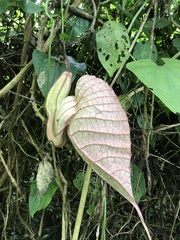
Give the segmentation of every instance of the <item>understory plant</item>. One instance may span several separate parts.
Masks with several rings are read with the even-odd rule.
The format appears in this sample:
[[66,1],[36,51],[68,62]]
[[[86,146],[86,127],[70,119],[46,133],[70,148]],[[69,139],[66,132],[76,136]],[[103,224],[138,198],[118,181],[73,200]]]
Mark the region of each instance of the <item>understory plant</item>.
[[[72,75],[70,72],[64,71],[53,85],[48,93],[46,101],[46,109],[48,117],[47,126],[47,137],[51,143],[58,147],[64,146],[66,142],[66,132],[74,147],[79,154],[96,173],[129,201],[135,208],[147,233],[149,239],[151,239],[150,234],[144,220],[140,210],[134,198],[131,183],[130,161],[131,157],[131,149],[130,130],[127,115],[120,104],[119,100],[110,86],[100,78],[96,78],[95,76],[87,75],[82,76],[77,82],[74,96],[68,96],[71,87]],[[80,226],[82,215],[81,215],[76,222]],[[72,240],[78,239],[78,233],[79,229],[77,229],[76,237]],[[90,175],[90,169],[88,172]]]

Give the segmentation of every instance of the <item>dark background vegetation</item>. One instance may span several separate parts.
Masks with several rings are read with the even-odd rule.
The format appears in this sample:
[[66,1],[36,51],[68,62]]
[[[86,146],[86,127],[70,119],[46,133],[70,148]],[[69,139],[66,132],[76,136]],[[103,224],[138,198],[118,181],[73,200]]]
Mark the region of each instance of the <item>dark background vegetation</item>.
[[[46,209],[35,214],[33,219],[29,216],[28,199],[31,180],[35,178],[37,171],[38,163],[45,154],[51,156],[51,148],[46,136],[46,114],[43,107],[44,99],[35,81],[36,77],[31,64],[25,76],[0,99],[0,152],[1,156],[0,163],[0,231],[2,235],[1,239],[61,239],[61,223],[62,199],[60,191],[56,192],[50,204]],[[180,141],[179,134],[180,128],[172,126],[179,123],[179,116],[174,114],[169,110],[156,98],[152,104],[152,93],[146,89],[134,94],[128,103],[127,112],[131,129],[132,149],[132,161],[144,172],[147,189],[146,195],[142,198],[139,204],[151,233],[153,240],[180,240],[180,219],[178,214],[180,206],[179,194],[180,182],[179,176],[180,150],[179,145]],[[68,10],[65,23],[65,33],[72,37],[65,40],[66,52],[80,62],[86,62],[88,73],[102,78],[106,77],[106,81],[110,84],[112,79],[106,75],[106,72],[98,60],[95,41],[95,33],[108,18],[119,21],[128,27],[134,16],[144,2],[143,0],[81,1],[75,0]],[[0,15],[0,89],[4,88],[21,70],[32,58],[32,53],[35,48],[43,52],[48,52],[50,42],[49,39],[52,23],[47,17],[43,9],[41,13],[31,14],[26,13],[17,6],[12,6]],[[163,18],[166,24],[159,23],[153,30],[155,43],[157,48],[158,57],[172,57],[180,50],[177,42],[180,38],[180,6],[179,1],[166,0],[146,1],[148,2],[136,20],[129,35],[132,42],[137,33],[151,5],[151,10],[147,20],[149,24],[156,14],[157,19]],[[147,238],[136,212],[129,203],[108,185],[107,192],[107,218],[106,239],[138,240]],[[57,164],[68,184],[67,193],[68,225],[68,240],[71,238],[81,192],[74,186],[73,181],[81,171],[85,170],[85,164],[70,145],[56,150]],[[91,204],[95,209],[91,216],[85,211],[79,239],[86,239],[95,240],[97,227],[100,223],[102,218],[101,207],[101,180],[94,172],[91,181],[91,190],[88,195],[86,211]],[[52,46],[52,55],[59,58],[63,57],[63,46],[60,38],[61,28],[61,1],[49,1],[49,10],[56,10],[55,25]],[[137,80],[134,75],[124,68],[113,87],[118,96],[126,95],[143,86]],[[75,16],[81,17],[85,28],[84,33],[74,24],[68,24],[68,18],[73,23]],[[148,40],[152,30],[151,26],[143,30],[138,40]],[[76,38],[71,36],[73,27],[77,27],[80,33]],[[94,6],[97,12],[93,29],[90,28],[94,15]],[[15,179],[15,185],[12,181],[9,174]],[[2,157],[6,164],[7,170],[2,162]],[[68,1],[63,1],[65,8]]]

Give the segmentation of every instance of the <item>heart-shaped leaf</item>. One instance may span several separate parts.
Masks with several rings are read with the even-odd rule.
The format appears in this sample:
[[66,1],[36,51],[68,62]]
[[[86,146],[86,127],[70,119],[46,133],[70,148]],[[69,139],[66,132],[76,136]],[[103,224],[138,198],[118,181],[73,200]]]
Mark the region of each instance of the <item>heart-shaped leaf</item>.
[[139,79],[141,81],[174,113],[180,113],[180,60],[175,59],[163,58],[161,59],[166,63],[162,66],[160,66],[156,64],[151,60],[147,59],[135,61],[131,62],[126,65],[127,69],[128,69],[134,73]]
[[131,150],[130,131],[127,117],[125,112],[121,106],[119,100],[110,86],[101,79],[97,78],[94,76],[85,75],[78,80],[75,93],[77,105],[76,106],[76,114],[71,119],[69,124],[68,133],[70,139],[77,151],[82,157],[92,168],[96,173],[127,199],[136,209],[147,233],[150,240],[151,238],[140,210],[134,198],[131,183],[130,163],[131,155]]
[[[82,157],[100,177],[101,177],[130,202],[136,209],[148,235],[149,239],[151,239],[149,232],[139,208],[135,200],[132,192],[130,167],[131,151],[130,131],[127,117],[125,112],[120,104],[119,100],[110,86],[101,79],[94,76],[86,75],[80,78],[77,83],[75,91],[75,96],[68,96],[62,101],[63,97],[67,96],[69,88],[66,86],[63,92],[63,86],[68,75],[64,73],[58,79],[49,92],[46,105],[49,118],[47,125],[47,135],[49,140],[53,142],[57,146],[62,146],[64,141],[62,133],[67,125],[68,127],[68,135],[72,143],[77,151]],[[57,125],[57,120],[61,123]],[[49,109],[53,104],[53,108]]]

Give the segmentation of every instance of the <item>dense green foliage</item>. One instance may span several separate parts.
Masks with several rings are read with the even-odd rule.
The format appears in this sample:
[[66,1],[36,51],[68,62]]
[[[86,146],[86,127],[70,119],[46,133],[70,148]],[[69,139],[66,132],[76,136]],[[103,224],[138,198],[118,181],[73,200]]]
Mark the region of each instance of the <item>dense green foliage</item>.
[[[75,85],[78,78],[85,73],[97,76],[103,79],[112,86],[127,113],[131,129],[132,151],[132,183],[134,192],[153,239],[160,240],[171,239],[176,240],[180,239],[179,212],[180,208],[179,199],[179,163],[180,155],[179,92],[180,76],[179,72],[180,48],[180,0],[129,0],[116,0],[96,1],[92,0],[56,1],[43,1],[39,4],[27,0],[13,1],[0,0],[0,156],[0,231],[2,235],[1,239],[72,239],[73,232],[86,166],[68,140],[65,147],[54,149],[46,138],[46,114],[44,106],[48,90],[59,75],[70,66],[73,76],[73,81],[71,93],[74,93]],[[92,173],[79,239],[111,239],[115,240],[148,239],[135,211],[130,204],[113,189],[105,184],[96,174]],[[48,198],[44,198],[46,209],[37,211],[41,208],[32,203],[38,201],[36,182],[36,177],[38,165],[46,157],[54,167],[57,184],[53,179],[52,188],[46,194]],[[116,30],[116,26],[123,26],[124,31],[113,35],[112,40],[115,50],[121,49],[121,56],[108,46],[112,32]],[[99,228],[101,232],[96,238]],[[107,25],[111,28],[108,33]],[[102,35],[106,41],[103,42]],[[114,60],[115,64],[111,65]]]

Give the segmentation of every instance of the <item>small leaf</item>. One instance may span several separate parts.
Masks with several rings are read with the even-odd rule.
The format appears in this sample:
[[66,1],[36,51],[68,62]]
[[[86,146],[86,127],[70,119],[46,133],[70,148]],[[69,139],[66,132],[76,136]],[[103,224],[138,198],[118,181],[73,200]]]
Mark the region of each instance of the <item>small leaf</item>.
[[35,179],[33,182],[32,181],[30,187],[29,204],[29,209],[31,217],[33,217],[36,212],[47,207],[51,201],[53,196],[55,192],[58,188],[58,186],[55,180],[54,178],[49,185],[49,186],[46,193],[40,198],[38,196],[37,183]]
[[85,173],[83,171],[79,171],[76,176],[76,177],[73,181],[74,186],[80,191],[82,190],[82,188],[84,180]]
[[[150,41],[142,41],[137,43],[134,49],[133,56],[134,58],[138,60],[143,59],[148,59],[150,55],[151,46],[150,45]],[[155,63],[157,59],[157,51],[156,46],[153,42],[152,49],[152,56],[151,58]]]
[[131,62],[126,65],[127,69],[128,69],[134,73],[139,79],[142,82],[174,113],[180,113],[180,80],[180,60],[175,59],[163,58],[162,59],[165,65],[161,66],[157,65],[151,60],[147,60],[149,59],[135,61]]
[[106,70],[110,76],[112,76],[116,70],[124,64],[129,57],[129,53],[128,51],[130,46],[130,42],[127,30],[126,29],[122,24],[115,21],[111,21],[105,23],[100,31],[97,32],[96,37],[97,50],[99,59],[101,63]]
[[65,33],[69,36],[69,39],[70,37],[69,41],[74,41],[83,34],[87,31],[90,25],[90,22],[87,20],[86,20],[83,18],[75,16],[72,17],[71,16],[67,22],[66,27]]
[[90,204],[88,207],[87,212],[86,210],[87,214],[91,216],[93,213],[95,208],[94,204]]
[[50,162],[48,160],[47,162],[46,156],[43,161],[39,163],[38,171],[36,179],[37,183],[38,196],[39,198],[46,193],[50,183],[52,180],[54,176],[54,171],[52,166]]
[[[74,71],[75,73],[79,75],[83,75],[85,73],[86,69],[86,64],[84,63],[80,63],[72,57],[71,56],[67,56],[67,57],[70,62],[72,67],[73,66],[75,68]],[[73,72],[72,70],[74,69],[72,69],[70,70]]]
[[137,165],[133,164],[131,165],[132,171],[131,169],[132,174],[131,178],[133,193],[135,197],[137,203],[138,202],[139,202],[142,197],[145,196],[146,192],[146,185],[144,175],[144,173],[140,171],[140,170]]
[[60,40],[68,42],[70,40],[70,36],[68,34],[64,33],[60,33],[59,37],[60,35]]

